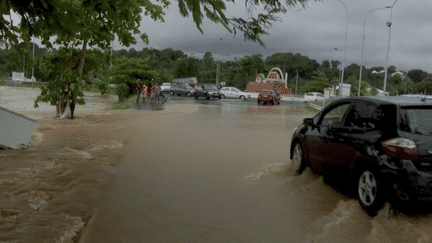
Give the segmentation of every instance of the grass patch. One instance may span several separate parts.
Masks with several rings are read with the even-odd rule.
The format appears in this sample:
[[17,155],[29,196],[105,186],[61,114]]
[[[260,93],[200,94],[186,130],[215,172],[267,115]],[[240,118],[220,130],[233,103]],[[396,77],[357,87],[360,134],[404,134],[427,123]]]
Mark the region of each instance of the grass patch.
[[[315,113],[319,111],[318,110],[310,106],[311,105],[307,102],[306,101],[305,106],[304,108],[306,112],[311,112]],[[322,103],[321,104],[322,106]]]
[[[86,92],[97,93],[101,93],[99,89],[96,87],[88,87],[84,88],[85,93]],[[105,94],[116,95],[115,90],[110,88],[109,88]]]
[[114,102],[112,109],[114,110],[121,109],[128,109],[136,103],[137,96],[135,95],[132,96],[128,98],[124,98],[126,99],[122,102],[116,101],[118,102]]
[[[4,86],[17,87],[32,87],[32,84],[30,83],[22,83],[21,85],[19,84],[11,83],[0,81],[0,86]],[[43,84],[34,84],[33,87],[36,88],[40,88],[46,86]]]

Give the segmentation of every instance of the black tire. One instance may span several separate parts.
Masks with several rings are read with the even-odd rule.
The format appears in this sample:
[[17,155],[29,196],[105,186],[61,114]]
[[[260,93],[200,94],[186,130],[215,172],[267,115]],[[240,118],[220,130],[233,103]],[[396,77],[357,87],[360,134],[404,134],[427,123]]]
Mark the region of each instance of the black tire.
[[258,105],[260,105],[260,101],[258,99],[257,101]]
[[173,96],[174,96],[175,92],[174,94],[174,91],[170,91],[170,95]]
[[379,210],[383,208],[385,201],[386,190],[384,184],[384,183],[381,179],[381,175],[371,166],[361,168],[357,175],[356,192],[358,200],[362,208],[371,216],[376,216]]
[[189,97],[192,96],[192,95],[189,91],[186,95]]
[[210,97],[207,93],[206,98],[208,101],[210,98]]
[[221,98],[225,98],[225,95],[223,94],[222,93]]
[[218,99],[221,99],[223,97],[219,96]]
[[241,95],[243,96],[240,96],[241,101],[242,100],[245,100],[245,96]]
[[273,106],[275,102],[273,99],[271,102],[270,100],[270,104]]
[[195,95],[195,99],[198,99],[198,95],[196,93]]

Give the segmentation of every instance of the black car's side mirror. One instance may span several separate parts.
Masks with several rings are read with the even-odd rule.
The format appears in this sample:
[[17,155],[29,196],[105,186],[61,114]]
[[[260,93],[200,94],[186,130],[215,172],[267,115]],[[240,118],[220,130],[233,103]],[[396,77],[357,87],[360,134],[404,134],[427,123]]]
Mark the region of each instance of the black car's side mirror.
[[303,123],[307,126],[313,126],[314,124],[313,123],[313,119],[311,118],[305,118],[303,121]]

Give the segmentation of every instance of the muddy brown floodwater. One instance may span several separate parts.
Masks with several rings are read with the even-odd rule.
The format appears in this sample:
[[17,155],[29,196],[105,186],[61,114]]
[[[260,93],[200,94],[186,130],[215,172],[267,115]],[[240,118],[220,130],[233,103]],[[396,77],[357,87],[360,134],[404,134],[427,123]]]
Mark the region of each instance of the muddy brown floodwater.
[[[1,201],[0,242],[245,242],[431,242],[432,225],[431,216],[427,214],[410,215],[399,212],[390,212],[388,206],[374,218],[367,216],[356,200],[348,196],[308,169],[300,176],[295,175],[289,159],[289,150],[292,131],[305,118],[313,114],[304,112],[302,104],[289,102],[275,107],[218,100],[199,102],[187,98],[168,101],[163,111],[141,110],[111,111],[99,108],[98,115],[83,111],[75,120],[40,119],[28,150],[0,151]],[[106,98],[94,97],[93,102],[107,104]]]

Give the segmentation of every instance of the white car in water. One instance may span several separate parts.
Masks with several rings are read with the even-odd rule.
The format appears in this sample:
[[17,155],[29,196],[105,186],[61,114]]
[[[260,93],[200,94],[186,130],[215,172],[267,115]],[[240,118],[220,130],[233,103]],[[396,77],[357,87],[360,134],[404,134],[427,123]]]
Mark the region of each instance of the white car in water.
[[161,88],[161,92],[169,92],[170,88],[171,88],[171,84],[169,83],[162,83],[161,87],[159,88]]
[[306,93],[304,96],[305,101],[323,101],[324,99],[324,95],[322,93],[316,92],[308,92],[310,93]]
[[222,95],[222,98],[236,98],[245,99],[250,98],[250,94],[247,93],[242,91],[235,87],[223,87],[220,91]]

